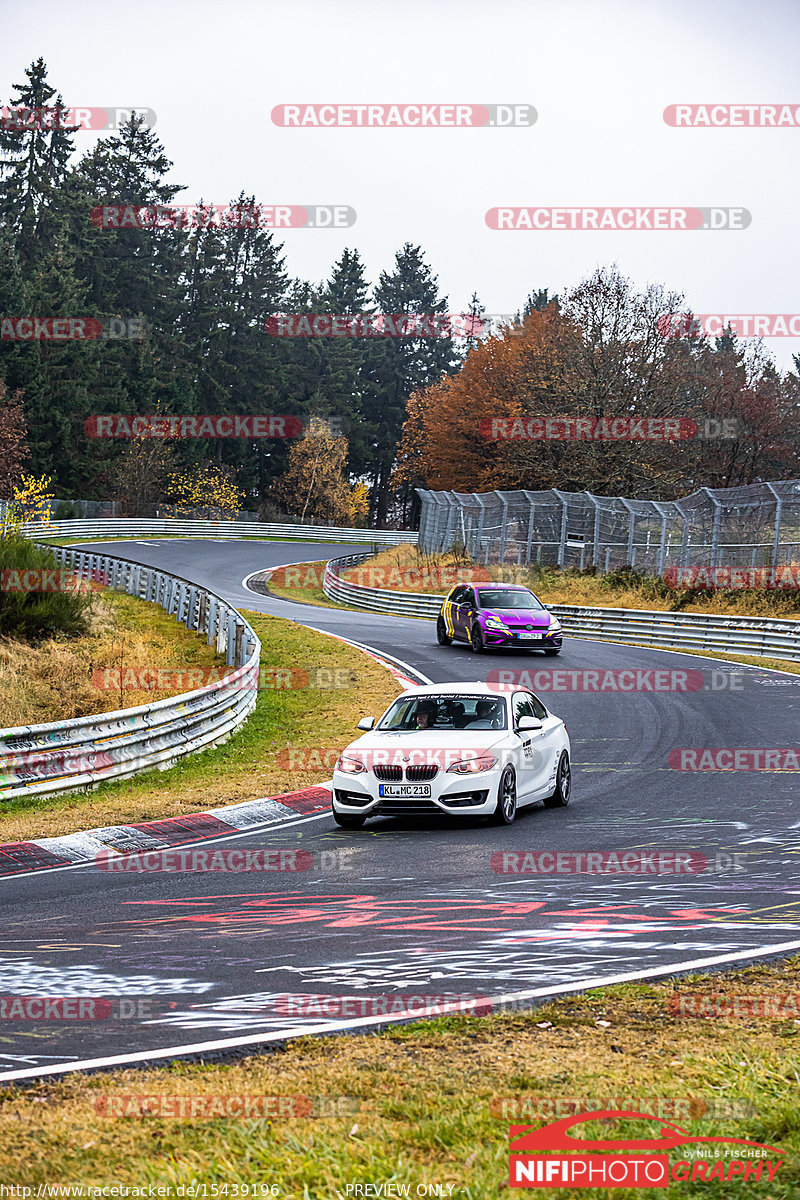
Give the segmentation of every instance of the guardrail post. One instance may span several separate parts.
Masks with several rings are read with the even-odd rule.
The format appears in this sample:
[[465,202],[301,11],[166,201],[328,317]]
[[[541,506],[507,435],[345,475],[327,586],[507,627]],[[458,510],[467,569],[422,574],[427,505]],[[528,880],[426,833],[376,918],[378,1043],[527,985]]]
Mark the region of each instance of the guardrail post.
[[234,664],[237,668],[242,666],[244,661],[243,652],[243,638],[245,630],[244,624],[240,621],[236,621],[235,626],[234,653]]
[[196,587],[190,586],[189,595],[189,601],[187,617],[187,626],[190,630],[199,629],[199,624],[197,620],[198,598],[198,592]]

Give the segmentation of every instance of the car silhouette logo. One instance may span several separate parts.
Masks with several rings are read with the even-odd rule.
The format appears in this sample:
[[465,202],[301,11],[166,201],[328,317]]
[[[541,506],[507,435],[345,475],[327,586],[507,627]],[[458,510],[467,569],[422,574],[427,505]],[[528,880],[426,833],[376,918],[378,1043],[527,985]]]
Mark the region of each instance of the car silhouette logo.
[[[511,1153],[539,1150],[582,1151],[607,1150],[640,1150],[665,1151],[689,1144],[726,1144],[758,1147],[782,1156],[786,1151],[755,1141],[721,1136],[694,1136],[687,1131],[653,1116],[632,1111],[609,1111],[573,1115],[544,1126],[510,1126]],[[658,1127],[657,1135],[651,1138],[627,1139],[612,1138],[597,1140],[572,1136],[569,1132],[570,1126],[606,1119],[654,1121]]]

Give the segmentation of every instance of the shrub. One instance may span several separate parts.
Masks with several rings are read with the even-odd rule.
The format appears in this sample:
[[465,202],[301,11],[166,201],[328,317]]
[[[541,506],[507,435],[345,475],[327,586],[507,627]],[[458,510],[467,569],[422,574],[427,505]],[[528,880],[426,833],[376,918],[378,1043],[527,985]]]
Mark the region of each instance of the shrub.
[[61,635],[76,637],[87,633],[91,600],[91,593],[64,591],[7,591],[7,571],[60,570],[60,565],[53,552],[48,547],[41,547],[26,539],[17,537],[0,538],[0,635],[13,638],[34,644],[46,638]]

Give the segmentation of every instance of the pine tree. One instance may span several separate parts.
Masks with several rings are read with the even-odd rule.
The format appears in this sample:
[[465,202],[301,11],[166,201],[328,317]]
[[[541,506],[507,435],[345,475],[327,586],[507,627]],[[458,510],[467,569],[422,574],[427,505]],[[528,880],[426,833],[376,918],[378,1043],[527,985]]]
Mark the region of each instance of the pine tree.
[[[9,102],[11,116],[0,125],[0,218],[13,232],[20,261],[26,269],[47,256],[59,231],[59,190],[67,174],[69,160],[74,151],[74,134],[78,127],[66,125],[66,110],[61,96],[47,81],[47,67],[40,57],[25,71],[27,83],[13,85],[17,93]],[[27,121],[22,113],[15,121],[14,110],[24,109],[30,114]]]
[[[385,525],[390,501],[390,482],[395,455],[410,395],[434,383],[458,365],[451,338],[422,336],[418,337],[388,337],[375,344],[379,354],[376,371],[378,387],[364,415],[377,430],[374,464],[372,470],[371,514],[377,527]],[[441,314],[447,312],[447,297],[439,297],[438,280],[424,260],[421,247],[406,243],[396,256],[392,273],[382,272],[374,292],[378,312],[385,314]]]

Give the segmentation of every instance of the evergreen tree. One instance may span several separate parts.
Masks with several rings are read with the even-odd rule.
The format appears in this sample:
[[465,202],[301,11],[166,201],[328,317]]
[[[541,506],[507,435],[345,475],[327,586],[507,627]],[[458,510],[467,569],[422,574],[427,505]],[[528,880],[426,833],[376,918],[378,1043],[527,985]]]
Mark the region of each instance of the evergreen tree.
[[[376,368],[377,387],[374,396],[369,399],[364,415],[376,430],[375,456],[372,467],[371,518],[378,527],[386,524],[390,499],[390,482],[395,455],[410,395],[434,383],[458,365],[451,338],[421,336],[417,337],[387,337],[374,344],[380,352]],[[447,312],[447,298],[439,295],[438,280],[424,260],[421,247],[406,243],[396,255],[394,271],[381,273],[373,295],[378,312],[391,315],[440,314]]]

